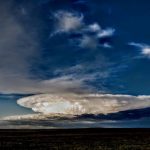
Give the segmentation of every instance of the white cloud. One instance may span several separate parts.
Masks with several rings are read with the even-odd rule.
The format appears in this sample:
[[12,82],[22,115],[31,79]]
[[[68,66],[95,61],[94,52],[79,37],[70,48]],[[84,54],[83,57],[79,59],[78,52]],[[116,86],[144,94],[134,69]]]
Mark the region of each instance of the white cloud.
[[112,46],[110,44],[106,43],[105,42],[102,46],[106,48],[112,48]]
[[102,31],[97,34],[97,35],[99,38],[106,37],[110,37],[114,35],[115,31],[115,29],[111,28],[106,28],[108,29],[103,29]]
[[92,23],[94,24],[90,24],[87,28],[87,30],[91,31],[92,32],[100,32],[102,30],[99,24],[97,23]]
[[95,49],[96,48],[99,46],[101,46],[107,48],[111,48],[112,46],[108,43],[107,42],[102,44],[99,43],[99,39],[107,37],[112,37],[114,35],[115,31],[116,30],[112,28],[102,29],[101,29],[100,25],[96,23],[92,24],[87,27],[85,25],[85,28],[83,28],[83,31],[87,31],[95,33],[96,34],[90,35],[83,32],[83,37],[79,40],[80,42],[79,46],[83,48]]
[[150,58],[150,47],[147,47],[143,48],[143,49],[141,53],[146,56]]
[[133,46],[140,48],[142,48],[146,45],[145,44],[133,42],[129,42],[128,45]]
[[55,13],[54,16],[56,22],[55,25],[56,31],[55,31],[56,33],[63,32],[68,32],[75,31],[79,29],[83,26],[84,22],[83,24],[83,16],[82,14],[80,15],[76,13],[64,11],[59,11]]
[[130,46],[134,46],[140,49],[142,55],[148,58],[150,58],[150,46],[146,44],[140,43],[130,42],[129,44]]
[[122,95],[104,94],[70,94],[66,93],[60,94],[44,94],[26,97],[20,99],[16,102],[20,105],[24,107],[30,108],[34,111],[39,113],[40,114],[53,116],[57,115],[64,116],[74,115],[91,114],[104,114],[113,113],[126,110],[134,109],[138,109],[148,107],[150,107],[150,96],[141,95],[141,96]]

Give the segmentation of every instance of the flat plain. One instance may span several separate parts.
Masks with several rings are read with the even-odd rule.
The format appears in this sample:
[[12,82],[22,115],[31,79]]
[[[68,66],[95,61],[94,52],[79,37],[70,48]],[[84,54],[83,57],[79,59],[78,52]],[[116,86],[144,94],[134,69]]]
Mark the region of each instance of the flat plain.
[[0,149],[2,150],[9,149],[14,150],[18,149],[23,150],[28,150],[32,149],[36,150],[40,149],[41,150],[150,150],[150,129],[114,129],[92,128],[88,129],[89,128],[85,129],[43,129],[41,130],[35,129],[30,130],[30,129],[21,129],[15,130],[17,129],[0,130]]

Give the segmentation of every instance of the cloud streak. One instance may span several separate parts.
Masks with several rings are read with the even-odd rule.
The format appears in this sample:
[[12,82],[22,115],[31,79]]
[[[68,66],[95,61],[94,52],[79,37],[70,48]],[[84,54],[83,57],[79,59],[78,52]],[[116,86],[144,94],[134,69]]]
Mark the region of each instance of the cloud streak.
[[132,46],[136,47],[136,48],[140,49],[141,53],[141,55],[145,57],[150,58],[150,46],[149,45],[140,43],[130,42],[129,45]]

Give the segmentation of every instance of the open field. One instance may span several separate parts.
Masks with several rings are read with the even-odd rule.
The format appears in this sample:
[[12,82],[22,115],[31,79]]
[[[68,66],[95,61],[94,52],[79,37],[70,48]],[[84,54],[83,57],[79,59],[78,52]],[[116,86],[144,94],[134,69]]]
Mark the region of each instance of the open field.
[[36,149],[45,150],[150,150],[150,130],[148,129],[104,129],[100,128],[102,129],[62,129],[40,130],[0,130],[0,149],[3,150],[7,149],[16,150],[16,149],[25,150],[31,149],[38,150]]

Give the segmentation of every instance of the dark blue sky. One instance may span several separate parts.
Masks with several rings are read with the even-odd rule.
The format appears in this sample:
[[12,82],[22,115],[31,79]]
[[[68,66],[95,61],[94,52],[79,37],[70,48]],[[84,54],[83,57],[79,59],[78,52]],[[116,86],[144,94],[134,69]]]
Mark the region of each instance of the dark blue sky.
[[1,4],[0,9],[1,13],[0,38],[0,83],[1,81],[0,89],[1,93],[44,93],[58,90],[62,91],[72,89],[69,91],[88,91],[112,93],[131,94],[131,95],[150,94],[149,84],[150,82],[149,78],[150,74],[149,68],[150,62],[150,52],[149,48],[150,40],[150,33],[149,29],[150,23],[149,19],[150,13],[149,4],[149,0],[128,2],[124,1],[73,0],[34,0],[30,1],[22,0],[7,0],[9,1],[0,0]]

